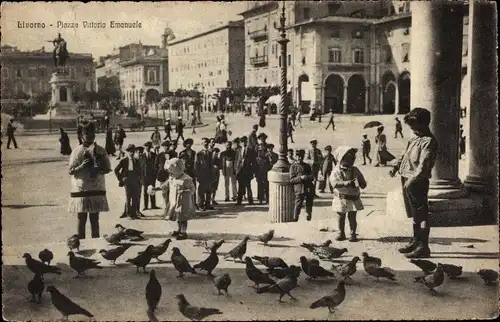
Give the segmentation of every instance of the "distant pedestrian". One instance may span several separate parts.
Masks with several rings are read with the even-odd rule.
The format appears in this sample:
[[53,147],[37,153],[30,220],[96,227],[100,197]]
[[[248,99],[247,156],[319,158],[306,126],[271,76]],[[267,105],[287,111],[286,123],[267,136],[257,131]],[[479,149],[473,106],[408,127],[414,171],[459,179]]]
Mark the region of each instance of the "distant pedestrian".
[[388,152],[387,147],[387,138],[385,134],[383,133],[384,129],[384,126],[378,126],[377,129],[377,134],[375,138],[375,143],[377,143],[377,162],[374,167],[385,166],[387,165],[387,162],[391,161],[395,158],[392,154]]
[[306,220],[310,221],[312,217],[313,202],[315,194],[314,174],[310,165],[304,162],[305,152],[303,149],[296,150],[297,161],[292,164],[290,168],[290,182],[294,187],[295,200],[294,203],[294,221],[298,221],[304,201],[305,203],[305,208],[307,216]]
[[329,121],[326,128],[325,128],[327,131],[331,124],[332,128],[332,132],[333,131],[335,130],[334,115],[333,110],[330,110],[329,115]]
[[116,150],[115,143],[114,145],[113,138],[113,130],[112,128],[108,128],[106,131],[106,138],[105,145],[105,149],[108,155],[115,156]]
[[182,138],[183,142],[185,140],[183,134],[183,130],[184,132],[185,125],[181,116],[179,116],[178,119],[176,126],[176,130],[177,136],[176,141],[178,145],[178,143],[180,138]]
[[329,176],[330,176],[333,169],[336,164],[336,160],[335,162],[332,152],[332,148],[331,145],[328,145],[324,148],[325,152],[323,156],[323,164],[321,170],[321,176],[322,180],[318,180],[319,182],[319,189],[321,193],[325,193],[326,185],[328,184],[330,192],[332,193],[333,192],[333,188],[329,182]]
[[370,164],[372,163],[372,160],[370,156],[371,147],[371,143],[369,138],[368,138],[366,133],[363,133],[362,144],[362,151],[363,161],[363,165],[366,165],[366,159],[368,159]]
[[172,126],[170,120],[170,118],[167,118],[164,125],[164,131],[166,135],[165,136],[164,140],[169,140],[169,141],[173,140],[171,138]]
[[157,154],[159,153],[162,140],[161,139],[161,134],[159,131],[158,127],[155,127],[150,139],[155,153]]
[[302,128],[302,112],[300,108],[297,113],[297,123],[300,128]]
[[396,117],[395,120],[396,121],[395,128],[395,134],[394,138],[397,138],[398,134],[400,134],[402,139],[403,138],[404,138],[402,131],[403,128],[402,127],[401,121]]
[[466,137],[463,135],[464,133],[463,125],[460,125],[459,138],[459,160],[465,154],[466,150]]
[[356,220],[357,211],[364,209],[360,196],[360,188],[365,189],[367,185],[365,178],[361,172],[354,164],[357,150],[348,146],[341,146],[336,149],[334,153],[334,158],[338,161],[337,165],[330,176],[330,183],[334,189],[334,195],[332,203],[332,210],[338,214],[338,221],[339,235],[335,240],[342,241],[346,239],[345,228],[345,222],[346,216],[348,217],[351,233],[349,241],[354,242],[358,241],[356,232],[357,230],[357,218]]
[[7,145],[7,149],[11,149],[10,148],[11,141],[14,145],[14,148],[17,149],[18,147],[14,134],[17,128],[15,127],[14,126],[14,120],[15,119],[11,118],[7,126],[7,134],[8,138]]
[[117,131],[116,129],[114,141],[116,146],[118,147],[118,155],[117,159],[118,159],[122,158],[125,154],[122,150],[123,148],[124,140],[127,136],[121,124],[118,124]]
[[196,134],[196,129],[197,119],[195,113],[193,113],[195,112],[191,113],[191,119],[190,124],[192,128],[192,135]]
[[287,137],[290,139],[291,143],[294,143],[293,136],[293,132],[295,131],[293,123],[291,116],[288,118],[287,125]]
[[70,155],[72,151],[70,144],[70,140],[68,135],[61,126],[60,131],[60,140],[59,138],[60,146],[60,153],[63,155]]

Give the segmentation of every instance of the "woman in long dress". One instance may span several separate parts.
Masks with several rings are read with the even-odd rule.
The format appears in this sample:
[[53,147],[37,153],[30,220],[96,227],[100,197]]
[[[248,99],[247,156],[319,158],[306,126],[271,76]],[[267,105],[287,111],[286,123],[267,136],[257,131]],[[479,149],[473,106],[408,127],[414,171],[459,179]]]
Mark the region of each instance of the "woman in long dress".
[[382,125],[377,127],[377,134],[375,138],[375,142],[377,145],[377,162],[374,167],[385,166],[386,166],[388,161],[389,162],[395,159],[395,158],[387,149],[387,138],[385,134],[383,133],[384,129],[384,125],[383,127]]
[[70,140],[68,135],[61,126],[60,131],[60,135],[61,135],[59,140],[60,144],[60,153],[63,155],[70,155],[72,151],[70,144]]
[[99,238],[99,213],[109,211],[108,201],[106,195],[105,175],[112,171],[110,161],[104,148],[95,143],[95,135],[96,131],[94,123],[90,123],[82,127],[83,143],[73,150],[70,157],[69,166],[69,173],[71,176],[71,188],[69,208],[70,213],[77,214],[78,218],[78,235],[80,239],[85,239],[87,216],[90,220],[92,238]]
[[106,136],[105,149],[108,155],[115,156],[116,150],[116,149],[113,138],[113,129],[108,127],[108,128],[106,131]]

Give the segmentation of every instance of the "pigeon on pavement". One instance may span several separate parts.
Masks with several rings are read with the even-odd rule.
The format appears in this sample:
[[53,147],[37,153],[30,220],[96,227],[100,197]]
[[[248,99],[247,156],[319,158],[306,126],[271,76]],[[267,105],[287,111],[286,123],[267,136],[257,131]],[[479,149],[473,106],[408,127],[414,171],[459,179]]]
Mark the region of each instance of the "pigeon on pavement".
[[307,259],[304,255],[300,257],[301,265],[303,266],[307,266],[307,271],[305,271],[306,275],[308,275],[310,278],[315,279],[319,277],[335,277],[334,273],[331,272],[322,267],[321,266],[314,263],[307,263]]
[[274,283],[274,284],[261,287],[257,289],[257,294],[267,293],[268,292],[273,291],[277,291],[280,293],[279,302],[282,302],[282,298],[286,293],[291,299],[296,300],[290,293],[291,290],[297,287],[297,277],[295,277],[292,273],[284,278],[281,279]]
[[275,282],[268,274],[261,271],[254,265],[252,259],[249,257],[245,257],[246,269],[246,273],[248,278],[253,282],[254,282],[254,286],[259,287],[260,284],[274,284]]
[[277,268],[269,271],[268,273],[272,276],[279,279],[283,278],[291,274],[292,274],[298,278],[299,277],[301,272],[301,268],[297,266],[293,265],[290,265],[290,267],[282,268]]
[[54,257],[53,253],[49,250],[47,249],[43,249],[45,250],[40,251],[39,256],[38,254],[40,261],[41,259],[42,263],[47,263],[47,265],[50,265],[50,263],[53,259]]
[[145,294],[148,307],[149,311],[154,312],[157,307],[161,297],[162,292],[162,288],[156,276],[155,271],[153,268],[150,272],[150,278],[148,282],[145,290]]
[[[43,292],[45,288],[43,278],[40,273],[35,273],[34,277],[33,278],[28,284],[28,290],[30,293],[32,297],[31,301],[34,303],[41,303],[41,299]],[[37,294],[38,296],[38,300],[37,302],[35,298]]]
[[236,246],[230,251],[228,253],[224,258],[233,258],[234,262],[236,259],[240,259],[241,262],[243,262],[243,256],[245,255],[247,248],[247,243],[250,238],[246,235],[243,240]]
[[274,236],[275,231],[273,228],[271,231],[270,229],[267,233],[261,234],[263,235],[258,236],[258,240],[262,242],[266,247],[268,243],[268,242],[272,240]]
[[190,264],[186,258],[182,255],[178,247],[173,247],[172,250],[171,261],[174,266],[175,269],[179,272],[179,276],[176,277],[181,278],[185,275],[183,274],[187,272],[194,274],[197,274],[195,270]]
[[321,307],[328,307],[330,313],[335,313],[335,308],[343,302],[345,298],[346,293],[345,286],[345,281],[340,280],[338,283],[336,288],[332,293],[325,296],[311,304],[309,308],[314,309]]
[[196,241],[194,245],[196,247],[203,247],[206,251],[211,252],[211,250],[215,245],[217,251],[225,241],[224,239],[220,239],[222,240],[214,241],[216,240],[204,241]]
[[495,284],[498,280],[499,275],[498,272],[490,269],[480,269],[477,274],[481,277],[486,285],[491,285]]
[[77,273],[77,276],[74,277],[77,278],[81,275],[84,275],[86,270],[91,269],[101,269],[104,267],[99,266],[100,262],[82,257],[78,257],[77,257],[72,251],[68,252],[70,267],[74,269]]
[[264,256],[266,257],[256,256],[252,256],[252,259],[254,259],[258,261],[271,270],[277,268],[287,268],[288,266],[284,260],[278,257],[272,257]]
[[410,262],[418,267],[423,271],[425,275],[427,275],[431,273],[436,269],[437,265],[434,263],[428,260],[414,259],[410,259]]
[[142,267],[143,269],[143,273],[147,273],[146,268],[146,267],[150,262],[152,258],[152,253],[151,253],[154,246],[152,245],[148,245],[144,252],[143,252],[134,258],[130,259],[126,259],[128,260],[126,262],[134,264],[136,267],[136,272],[139,272],[139,268]]
[[343,277],[344,277],[344,281],[349,280],[347,279],[351,280],[351,276],[355,274],[357,270],[356,264],[361,259],[357,256],[355,256],[349,263],[342,265],[337,266],[333,266],[334,269]]
[[393,271],[393,270],[388,267],[381,267],[373,265],[368,265],[364,267],[366,272],[367,273],[372,276],[376,277],[377,281],[379,281],[379,278],[385,278],[395,282],[395,275]]
[[422,276],[415,278],[415,282],[423,285],[427,287],[430,291],[432,295],[436,295],[437,293],[435,289],[437,287],[438,287],[443,284],[444,280],[444,275],[443,268],[440,263],[439,265],[438,263],[436,270],[431,274],[424,276]]
[[193,321],[200,321],[209,316],[219,314],[223,314],[219,309],[198,307],[191,305],[187,300],[183,294],[179,294],[175,296],[178,300],[178,308],[181,314],[186,317]]
[[348,251],[346,248],[338,249],[340,248],[330,247],[317,247],[313,249],[312,253],[317,256],[321,259],[328,260],[335,259],[341,257],[344,253]]
[[[162,262],[161,261],[159,258],[159,256],[163,255],[167,250],[171,242],[171,238],[167,239],[164,242],[153,247],[151,251],[152,257],[153,258],[155,258],[158,262]],[[139,255],[143,253],[141,252],[137,253],[139,254]]]
[[62,294],[57,290],[55,286],[47,286],[47,290],[51,295],[51,299],[52,303],[57,310],[62,314],[65,319],[68,319],[68,316],[73,315],[83,315],[89,317],[93,317],[93,315],[88,311],[84,309]]
[[448,277],[452,279],[458,277],[463,274],[463,270],[462,266],[458,266],[450,264],[441,264],[443,271]]
[[120,224],[116,224],[115,227],[119,233],[122,232],[126,235],[127,238],[139,238],[143,239],[142,233],[143,235],[144,231],[135,230],[135,229],[126,228]]
[[124,231],[120,232],[114,233],[110,235],[103,235],[103,236],[107,242],[113,245],[115,245],[119,244],[122,240],[127,238],[127,237]]
[[367,266],[377,267],[381,267],[382,265],[382,261],[380,258],[374,257],[369,256],[367,252],[363,252],[362,254],[363,260],[363,265],[366,271]]
[[67,245],[71,252],[74,248],[75,249],[78,251],[79,251],[80,245],[80,240],[78,235],[76,234],[75,234],[71,236],[67,239]]
[[308,243],[302,243],[301,246],[311,251],[311,253],[313,249],[319,247],[328,247],[331,245],[332,241],[329,239],[324,242],[320,244]]
[[33,259],[29,253],[24,253],[22,258],[25,258],[25,262],[28,268],[34,273],[38,273],[43,276],[45,274],[51,273],[54,274],[61,275],[61,268],[54,266],[47,265],[37,260]]
[[115,261],[122,255],[126,252],[125,251],[129,249],[132,245],[123,245],[118,247],[107,250],[102,249],[98,251],[102,256],[105,259],[111,261],[112,264],[115,265]]
[[217,289],[218,290],[218,294],[221,295],[221,290],[224,290],[227,296],[228,292],[228,288],[232,282],[230,277],[228,273],[224,274],[224,275],[216,277],[213,278],[214,285]]
[[207,275],[209,276],[213,276],[212,272],[218,264],[219,263],[219,259],[217,253],[217,249],[216,245],[214,245],[209,256],[204,260],[197,264],[192,267],[195,269],[199,269],[207,271]]
[[[308,268],[310,264],[320,265],[320,264],[319,260],[312,258],[308,258],[307,257],[305,261],[301,259],[300,261],[301,263],[302,270],[306,273],[308,272]],[[302,257],[306,258],[303,256],[302,256]]]

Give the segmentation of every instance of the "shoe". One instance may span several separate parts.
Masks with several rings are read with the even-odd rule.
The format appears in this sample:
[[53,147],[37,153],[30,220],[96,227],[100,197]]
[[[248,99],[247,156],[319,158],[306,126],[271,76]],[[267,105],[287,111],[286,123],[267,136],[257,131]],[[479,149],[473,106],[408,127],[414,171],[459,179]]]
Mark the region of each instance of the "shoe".
[[223,201],[228,202],[231,200],[229,198],[224,198],[226,199]]
[[375,164],[374,167],[379,167],[379,164]]
[[154,209],[152,210],[162,209],[160,207],[155,206],[150,209]]
[[179,231],[175,231],[173,232],[172,232],[171,236],[176,237],[181,233]]
[[206,209],[204,210],[214,210],[214,207],[210,206],[208,206],[204,208]]
[[125,218],[128,216],[126,215],[128,214],[124,213],[118,218]]
[[188,239],[188,237],[186,233],[180,233],[176,236],[176,240],[184,240]]
[[366,163],[361,164],[364,165],[366,165]]
[[356,234],[355,233],[350,235],[352,236],[349,238],[349,242],[357,242],[359,241]]
[[254,205],[254,202],[253,201],[249,201],[248,204],[250,205]]
[[431,253],[429,248],[422,245],[419,245],[415,250],[405,255],[406,258],[411,258],[409,259],[416,258],[429,258]]
[[237,197],[233,197],[232,200],[233,201],[237,201]]
[[144,210],[149,210],[149,208],[145,207],[141,210],[146,211]]
[[319,193],[325,193],[325,191],[324,190],[320,190]]
[[338,241],[342,241],[346,240],[346,237],[345,233],[341,232],[338,237],[335,238],[337,242]]
[[218,205],[218,204],[214,199],[212,202],[213,205]]
[[413,252],[419,245],[419,243],[415,240],[412,241],[412,242],[405,246],[397,250],[403,254],[407,254]]
[[309,221],[311,221],[312,217],[312,214],[307,214],[306,220]]

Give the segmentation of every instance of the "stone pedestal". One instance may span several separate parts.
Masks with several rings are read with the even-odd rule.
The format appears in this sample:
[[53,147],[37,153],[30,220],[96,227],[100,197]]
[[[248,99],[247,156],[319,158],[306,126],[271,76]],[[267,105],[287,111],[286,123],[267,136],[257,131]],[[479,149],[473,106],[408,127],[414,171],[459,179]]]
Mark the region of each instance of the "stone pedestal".
[[269,212],[271,216],[271,223],[281,223],[292,222],[294,218],[294,198],[293,185],[289,185],[290,177],[289,173],[283,173],[272,170],[268,172],[269,188]]
[[55,108],[47,113],[51,113],[51,118],[75,118],[78,114],[76,108],[76,104],[73,100],[73,87],[78,83],[67,74],[57,72],[52,74],[52,76],[49,82],[51,85],[52,90],[51,101],[51,106],[55,106]]

